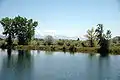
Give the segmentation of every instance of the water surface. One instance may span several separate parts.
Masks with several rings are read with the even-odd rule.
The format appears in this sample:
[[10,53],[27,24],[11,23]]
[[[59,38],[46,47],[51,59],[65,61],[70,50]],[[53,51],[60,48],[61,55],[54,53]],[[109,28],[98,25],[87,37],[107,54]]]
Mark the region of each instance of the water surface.
[[8,55],[7,51],[6,50],[4,51],[0,50],[0,80],[120,80],[120,56],[118,55],[111,55],[108,57],[101,57],[98,55],[91,56],[88,54],[78,53],[74,54],[61,52],[53,52],[39,51],[33,50],[35,51],[12,51],[11,55]]

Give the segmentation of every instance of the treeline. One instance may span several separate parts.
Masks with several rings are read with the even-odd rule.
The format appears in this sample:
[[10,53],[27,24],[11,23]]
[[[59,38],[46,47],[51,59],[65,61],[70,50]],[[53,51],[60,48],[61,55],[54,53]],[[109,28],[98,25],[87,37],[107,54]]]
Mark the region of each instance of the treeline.
[[[28,19],[24,17],[18,16],[17,17],[11,18],[6,17],[1,19],[0,22],[4,30],[3,34],[7,36],[7,39],[5,41],[7,45],[8,49],[10,47],[11,49],[11,45],[13,45],[17,46],[17,49],[21,49],[25,48],[30,49],[39,49],[48,50],[46,49],[55,50],[71,51],[75,52],[79,51],[98,52],[102,54],[100,55],[109,55],[107,54],[111,51],[110,46],[114,44],[112,43],[111,45],[111,32],[109,29],[105,34],[103,24],[98,24],[96,29],[93,28],[88,30],[86,35],[84,36],[88,38],[86,39],[88,40],[82,41],[78,38],[77,40],[64,40],[58,39],[60,40],[56,40],[51,36],[49,35],[44,38],[46,39],[35,39],[34,37],[35,31],[35,27],[39,26],[37,21],[33,21],[32,19]],[[27,45],[29,46],[24,46]],[[4,46],[3,44],[2,46]],[[115,43],[115,40],[114,41]]]

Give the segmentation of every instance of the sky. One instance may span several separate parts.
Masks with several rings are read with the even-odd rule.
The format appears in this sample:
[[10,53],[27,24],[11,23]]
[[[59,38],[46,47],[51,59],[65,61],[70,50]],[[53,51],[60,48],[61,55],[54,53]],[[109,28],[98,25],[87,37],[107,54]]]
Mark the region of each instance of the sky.
[[[71,37],[74,36],[81,36],[85,35],[87,30],[92,28],[92,27],[96,28],[96,25],[99,24],[103,24],[105,29],[105,30],[110,29],[112,33],[112,36],[120,36],[120,4],[119,6],[120,0],[0,0],[0,19],[6,17],[14,17],[19,15],[25,17],[29,18],[28,19],[32,18],[33,20],[37,20],[39,23],[38,28],[37,26],[35,35],[45,35],[49,34],[54,35],[62,35]],[[1,26],[0,27],[0,32],[1,34],[3,30]]]

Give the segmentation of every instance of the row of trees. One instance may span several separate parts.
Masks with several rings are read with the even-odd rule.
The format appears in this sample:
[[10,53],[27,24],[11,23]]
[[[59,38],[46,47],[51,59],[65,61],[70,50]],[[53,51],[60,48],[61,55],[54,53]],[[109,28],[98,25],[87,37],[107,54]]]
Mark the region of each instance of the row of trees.
[[3,34],[7,36],[8,38],[7,39],[7,43],[8,45],[12,45],[14,39],[17,38],[18,40],[18,44],[20,45],[24,45],[29,43],[33,37],[35,33],[35,28],[38,24],[38,22],[36,21],[31,20],[33,19],[28,19],[24,17],[18,16],[14,18],[10,18],[6,17],[1,19],[0,22],[3,27],[4,31]]

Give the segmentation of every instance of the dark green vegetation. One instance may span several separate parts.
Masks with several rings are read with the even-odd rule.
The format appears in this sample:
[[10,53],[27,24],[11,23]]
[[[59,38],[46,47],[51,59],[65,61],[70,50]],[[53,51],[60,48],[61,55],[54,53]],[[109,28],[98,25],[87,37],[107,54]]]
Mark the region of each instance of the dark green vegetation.
[[23,17],[17,16],[19,17],[12,18],[14,19],[10,18],[6,17],[7,18],[2,18],[2,20],[0,22],[2,25],[4,30],[3,34],[7,36],[7,37],[6,41],[8,46],[10,45],[10,47],[13,43],[13,40],[16,38],[18,40],[18,44],[21,45],[28,44],[30,42],[33,37],[35,32],[34,33],[35,29],[35,28],[38,24],[38,22],[34,21],[31,19],[29,19],[29,20]]
[[[103,25],[101,24],[96,25],[98,26],[98,27],[95,32],[98,34],[96,34],[97,36],[97,40],[99,41],[98,44],[100,45],[100,49],[97,51],[102,54],[101,55],[105,56],[106,55],[108,55],[109,51],[110,43],[109,44],[111,37],[111,31],[109,30],[107,30],[106,34],[104,34]],[[105,53],[106,53],[106,54],[105,54]]]
[[78,38],[77,40],[61,40],[63,39],[56,40],[51,36],[49,35],[47,36],[43,39],[38,39],[34,38],[35,28],[38,24],[38,22],[31,20],[33,19],[28,19],[24,17],[16,16],[18,17],[12,18],[7,18],[9,17],[3,18],[2,18],[0,22],[3,27],[4,31],[3,34],[7,36],[7,38],[6,40],[2,39],[0,41],[1,44],[0,45],[1,48],[14,49],[36,49],[40,50],[57,51],[62,51],[67,52],[65,51],[78,52],[92,52],[97,53],[97,52],[104,56],[107,55],[109,54],[107,53],[119,54],[120,50],[119,48],[120,46],[120,37],[116,37],[112,39],[111,38],[111,31],[109,30],[108,29],[106,33],[104,33],[104,29],[103,24],[98,24],[96,29],[93,28],[88,30],[86,35],[84,36],[88,39],[84,41],[82,41]]

